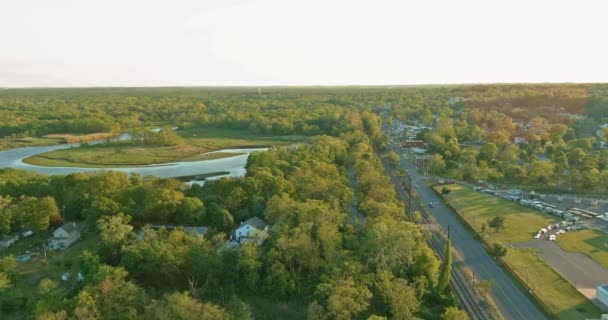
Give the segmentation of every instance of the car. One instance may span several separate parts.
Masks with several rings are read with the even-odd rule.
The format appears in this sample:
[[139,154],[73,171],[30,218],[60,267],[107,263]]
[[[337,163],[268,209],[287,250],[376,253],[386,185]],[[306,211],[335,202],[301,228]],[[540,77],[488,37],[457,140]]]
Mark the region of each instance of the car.
[[540,233],[546,233],[548,230],[546,228],[542,228],[540,231]]
[[434,204],[431,202],[429,202],[428,205],[431,209],[432,208],[434,207]]
[[539,233],[533,237],[535,238],[533,239],[539,239],[541,237],[541,233]]
[[550,235],[549,238],[550,241],[555,241],[557,237],[556,235]]

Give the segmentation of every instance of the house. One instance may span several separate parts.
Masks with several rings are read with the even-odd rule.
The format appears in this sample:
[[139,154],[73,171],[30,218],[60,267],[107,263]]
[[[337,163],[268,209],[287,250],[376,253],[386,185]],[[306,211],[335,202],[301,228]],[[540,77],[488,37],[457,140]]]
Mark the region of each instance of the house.
[[6,248],[10,247],[13,243],[19,239],[18,236],[2,236],[0,239],[0,249]]
[[415,147],[420,148],[425,146],[425,142],[420,140],[408,140],[403,142],[403,147],[410,148]]
[[240,244],[248,242],[251,243],[255,243],[260,246],[268,236],[268,224],[263,220],[257,217],[253,217],[241,223],[239,227],[234,230],[231,236],[232,240]]
[[52,249],[64,249],[68,247],[80,239],[80,232],[75,222],[69,222],[60,227],[53,232],[53,237],[49,241],[49,247]]

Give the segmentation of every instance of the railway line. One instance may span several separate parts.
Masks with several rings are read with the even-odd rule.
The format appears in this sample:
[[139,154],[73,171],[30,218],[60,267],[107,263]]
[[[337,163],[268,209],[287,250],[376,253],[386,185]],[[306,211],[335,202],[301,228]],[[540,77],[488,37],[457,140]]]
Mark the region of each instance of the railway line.
[[[468,282],[464,270],[458,266],[452,265],[450,284],[461,306],[468,314],[471,320],[476,320],[495,319],[488,311],[483,300],[479,296],[473,287],[473,284]],[[422,223],[430,225],[435,225],[434,221],[427,213],[425,209],[420,206],[416,201],[408,199],[409,194],[406,191],[404,187],[396,176],[389,172],[391,180],[395,186],[400,198],[406,204],[412,205],[413,209],[419,211],[422,216]],[[445,245],[447,241],[438,230],[431,231],[431,235],[428,240],[428,243],[431,248],[440,259],[443,259],[445,252]],[[413,212],[409,207],[407,212]]]

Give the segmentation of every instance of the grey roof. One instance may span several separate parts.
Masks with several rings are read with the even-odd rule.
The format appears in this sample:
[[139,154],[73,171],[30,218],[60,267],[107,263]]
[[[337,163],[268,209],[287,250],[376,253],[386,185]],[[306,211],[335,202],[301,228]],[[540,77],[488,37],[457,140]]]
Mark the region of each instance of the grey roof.
[[247,220],[242,223],[244,225],[248,225],[256,228],[260,230],[262,230],[268,226],[268,224],[263,220],[257,217],[254,217]]
[[77,230],[77,228],[73,222],[68,222],[70,223],[65,223],[61,228],[68,233],[72,233],[72,232]]

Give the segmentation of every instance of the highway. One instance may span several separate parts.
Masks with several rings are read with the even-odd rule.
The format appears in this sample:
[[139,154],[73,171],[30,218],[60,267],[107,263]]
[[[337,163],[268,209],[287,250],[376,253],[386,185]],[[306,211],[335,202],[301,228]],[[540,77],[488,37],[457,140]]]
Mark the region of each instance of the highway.
[[426,209],[441,227],[447,229],[449,225],[453,250],[458,252],[466,266],[470,268],[475,274],[475,278],[485,280],[493,279],[495,283],[491,293],[501,313],[505,319],[527,320],[546,319],[546,317],[530,299],[523,290],[498,264],[493,257],[488,254],[483,246],[463,224],[459,221],[451,210],[442,204],[440,197],[427,185],[425,177],[420,175],[413,164],[402,156],[400,161],[400,165],[412,179],[412,187],[426,205],[432,202],[438,204]]

